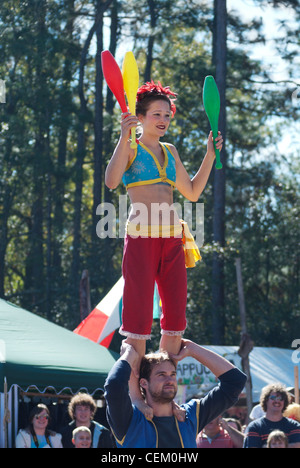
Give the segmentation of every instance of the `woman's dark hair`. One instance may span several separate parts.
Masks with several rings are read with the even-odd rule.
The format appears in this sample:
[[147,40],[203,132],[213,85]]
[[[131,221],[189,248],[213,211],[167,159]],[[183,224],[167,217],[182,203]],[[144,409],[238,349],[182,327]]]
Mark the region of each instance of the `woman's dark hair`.
[[176,98],[177,95],[170,90],[169,87],[162,87],[161,83],[156,84],[152,81],[146,83],[138,89],[137,95],[136,108],[136,115],[140,114],[145,116],[149,107],[152,102],[158,100],[162,100],[168,103],[173,116],[175,115],[176,109],[174,102],[175,99],[171,99],[170,96]]
[[30,425],[33,425],[33,420],[36,415],[38,415],[44,411],[46,411],[50,421],[50,413],[48,407],[44,404],[40,403],[32,409],[29,415],[29,421]]
[[[29,415],[29,425],[27,429],[30,434],[34,437],[35,435],[35,431],[33,425],[33,421],[34,417],[45,411],[47,412],[48,420],[48,424],[49,426],[50,418],[50,413],[48,407],[44,404],[40,403],[32,409]],[[49,430],[47,425],[45,432],[45,437],[49,439],[49,436],[53,434],[53,431]]]

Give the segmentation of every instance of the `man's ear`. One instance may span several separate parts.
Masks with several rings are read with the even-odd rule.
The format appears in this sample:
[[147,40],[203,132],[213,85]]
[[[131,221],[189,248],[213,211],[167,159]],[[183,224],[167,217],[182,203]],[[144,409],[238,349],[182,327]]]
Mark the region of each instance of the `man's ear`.
[[139,382],[140,385],[145,391],[148,387],[148,382],[145,378],[141,378]]

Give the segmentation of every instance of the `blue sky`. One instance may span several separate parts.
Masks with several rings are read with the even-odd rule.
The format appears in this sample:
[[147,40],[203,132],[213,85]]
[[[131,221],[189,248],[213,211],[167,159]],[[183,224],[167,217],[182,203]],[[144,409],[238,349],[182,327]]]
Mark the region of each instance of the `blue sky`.
[[265,45],[253,46],[249,52],[253,58],[261,58],[263,57],[266,63],[271,65],[274,79],[286,78],[286,64],[281,60],[276,51],[275,40],[280,37],[284,37],[285,32],[280,27],[278,23],[283,20],[289,25],[292,25],[295,21],[293,10],[286,8],[275,8],[270,5],[265,7],[257,6],[257,2],[253,0],[227,0],[227,5],[228,11],[234,10],[238,11],[242,18],[246,21],[256,18],[263,18],[263,30],[267,40]]
[[[274,81],[287,80],[288,76],[286,63],[280,57],[276,49],[275,39],[284,35],[284,30],[279,27],[279,21],[284,20],[288,25],[292,26],[295,22],[294,13],[292,9],[284,8],[275,8],[270,5],[264,8],[257,6],[256,0],[227,0],[227,7],[228,11],[234,10],[238,11],[242,19],[246,21],[256,18],[263,18],[263,31],[266,36],[266,44],[253,45],[248,52],[252,58],[262,59],[270,68],[271,76]],[[288,125],[284,134],[280,141],[273,149],[280,152],[283,156],[287,157],[288,165],[292,167],[294,158],[297,157],[299,162],[300,148],[300,122],[292,121]],[[295,60],[294,65],[294,78],[295,84],[291,83],[286,84],[287,88],[295,91],[293,98],[291,93],[291,106],[300,106],[300,78],[299,74],[300,64],[300,53]],[[269,122],[271,126],[279,121],[275,119]],[[282,90],[285,85],[278,86],[278,90]],[[270,147],[265,150],[270,153]],[[283,170],[285,165],[283,161]]]

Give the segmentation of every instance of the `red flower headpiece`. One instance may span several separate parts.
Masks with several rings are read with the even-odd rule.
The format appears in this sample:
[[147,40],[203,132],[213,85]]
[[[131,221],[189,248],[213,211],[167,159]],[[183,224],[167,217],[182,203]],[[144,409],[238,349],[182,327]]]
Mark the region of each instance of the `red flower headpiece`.
[[[174,101],[177,96],[177,94],[171,91],[169,86],[165,87],[163,87],[159,81],[156,85],[152,79],[151,82],[147,82],[137,90],[137,101],[139,102],[144,98],[148,96],[155,96],[164,95],[168,97],[169,97],[171,105],[171,110],[174,117],[176,111],[176,107]],[[170,96],[174,97],[175,99],[171,99]]]

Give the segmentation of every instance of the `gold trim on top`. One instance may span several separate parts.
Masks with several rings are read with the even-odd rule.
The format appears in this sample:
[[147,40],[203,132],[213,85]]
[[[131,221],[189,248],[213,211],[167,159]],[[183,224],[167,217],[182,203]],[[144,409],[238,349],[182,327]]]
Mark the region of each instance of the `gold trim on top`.
[[149,153],[151,155],[155,162],[160,175],[163,174],[165,177],[166,173],[166,169],[168,164],[168,155],[166,150],[163,144],[160,141],[159,143],[163,151],[165,158],[163,166],[162,167],[154,153],[140,141],[139,143],[143,149]]
[[174,188],[176,184],[172,181],[171,180],[166,178],[167,179],[162,180],[162,178],[158,178],[156,179],[152,179],[143,181],[133,182],[130,183],[126,185],[126,189],[137,186],[149,185],[157,183],[162,183],[160,182],[166,183],[170,185]]
[[[162,167],[157,158],[153,152],[145,145],[139,140],[139,145],[151,156],[155,163],[159,173],[159,178],[152,179],[148,180],[144,180],[136,182],[131,182],[126,185],[126,189],[132,187],[145,185],[149,185],[161,182],[166,183],[170,185],[174,188],[176,185],[176,180],[175,182],[167,178],[167,174],[166,172],[169,161],[168,150],[176,163],[174,156],[171,151],[168,144],[164,144],[160,142],[159,143],[161,147],[164,154],[164,163]],[[137,156],[137,149],[135,149],[135,153],[133,158],[129,161],[125,169],[124,174],[127,172],[135,160]]]
[[124,173],[130,168],[137,156],[137,147],[134,151],[134,157],[133,155],[132,159],[129,160],[125,169]]

